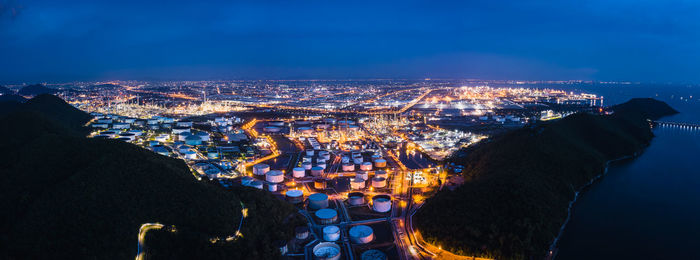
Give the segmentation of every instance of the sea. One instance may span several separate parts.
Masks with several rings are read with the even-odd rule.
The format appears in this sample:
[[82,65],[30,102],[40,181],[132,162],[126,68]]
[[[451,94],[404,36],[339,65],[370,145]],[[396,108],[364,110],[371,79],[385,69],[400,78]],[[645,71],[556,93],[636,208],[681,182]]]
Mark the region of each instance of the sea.
[[[655,137],[642,154],[636,158],[611,164],[607,175],[586,189],[573,206],[571,218],[561,237],[555,260],[584,259],[700,259],[700,130],[684,127],[667,126],[653,128]],[[598,94],[604,97],[605,106],[624,102],[634,97],[649,97],[664,101],[681,113],[663,118],[662,121],[680,122],[700,124],[700,85],[658,84],[601,85],[577,85],[568,90]]]

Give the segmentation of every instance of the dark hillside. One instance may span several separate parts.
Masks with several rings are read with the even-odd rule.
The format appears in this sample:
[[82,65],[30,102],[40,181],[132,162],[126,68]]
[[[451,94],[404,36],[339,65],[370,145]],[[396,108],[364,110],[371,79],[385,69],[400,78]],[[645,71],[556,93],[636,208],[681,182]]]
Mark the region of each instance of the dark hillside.
[[[159,155],[137,146],[115,140],[87,139],[73,129],[81,129],[89,116],[53,96],[39,96],[25,103],[5,103],[12,111],[0,116],[0,134],[13,137],[0,140],[0,195],[3,199],[0,203],[0,259],[64,259],[68,258],[91,259],[132,259],[136,254],[138,228],[144,223],[155,222],[176,226],[181,232],[172,233],[178,237],[195,243],[181,245],[186,255],[168,255],[168,259],[190,259],[228,253],[207,242],[209,238],[234,234],[241,217],[240,197],[245,198],[244,203],[257,206],[256,200],[262,201],[248,220],[264,229],[250,229],[246,235],[258,239],[256,248],[237,242],[228,244],[226,248],[265,258],[276,257],[280,252],[270,250],[273,240],[287,238],[289,230],[280,219],[294,218],[296,212],[294,208],[279,200],[266,196],[249,195],[250,190],[227,191],[218,185],[197,181],[183,161]],[[151,242],[154,248],[161,243],[157,238]]]
[[[453,191],[444,190],[428,200],[415,216],[415,225],[428,241],[460,254],[506,259],[542,259],[567,216],[567,208],[575,193],[593,178],[603,172],[606,161],[635,153],[644,148],[653,136],[646,116],[660,116],[676,112],[660,105],[654,100],[639,100],[617,106],[620,110],[609,116],[585,114],[575,114],[560,120],[517,130],[480,145],[472,150],[464,157],[455,159],[456,163],[464,165],[465,184]],[[636,113],[635,107],[642,108]]]
[[29,85],[21,88],[18,92],[19,95],[26,96],[34,96],[44,94],[53,94],[57,92],[57,90],[50,88],[43,86],[45,85],[39,84],[35,84],[33,85]]

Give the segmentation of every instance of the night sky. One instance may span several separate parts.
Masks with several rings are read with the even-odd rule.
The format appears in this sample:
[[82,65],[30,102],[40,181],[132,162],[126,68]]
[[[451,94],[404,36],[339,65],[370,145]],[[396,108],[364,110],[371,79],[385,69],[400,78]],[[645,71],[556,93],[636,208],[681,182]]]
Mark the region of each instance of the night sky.
[[399,78],[464,78],[533,80],[562,79],[700,82],[700,1],[657,0],[524,1],[373,1],[210,1],[206,3],[171,1],[159,3],[138,3],[141,1],[0,0],[0,82],[25,82],[127,79],[163,80],[176,79]]

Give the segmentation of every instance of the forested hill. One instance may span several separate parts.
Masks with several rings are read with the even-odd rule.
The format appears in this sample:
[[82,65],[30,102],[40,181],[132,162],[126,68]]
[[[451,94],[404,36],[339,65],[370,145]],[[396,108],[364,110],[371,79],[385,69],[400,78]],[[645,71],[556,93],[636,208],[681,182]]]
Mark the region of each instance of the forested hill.
[[517,130],[480,144],[467,152],[465,157],[452,159],[457,163],[464,165],[465,184],[452,191],[444,190],[428,200],[415,216],[415,225],[428,242],[441,245],[445,249],[459,254],[506,259],[542,259],[567,216],[568,203],[574,198],[575,193],[593,178],[603,172],[606,161],[635,153],[646,147],[653,136],[647,119],[654,119],[677,112],[664,103],[650,99],[635,99],[612,108],[615,112],[611,115],[574,114],[558,121],[544,123]]
[[53,94],[57,92],[57,90],[55,89],[49,88],[41,84],[36,84],[32,85],[29,85],[21,88],[18,92],[19,95],[28,96],[34,96],[44,94]]
[[[246,189],[227,191],[217,185],[197,181],[183,161],[159,155],[137,146],[115,140],[87,139],[81,135],[82,126],[90,117],[53,96],[39,96],[24,103],[5,103],[6,110],[0,117],[0,134],[5,137],[0,142],[0,197],[0,231],[0,259],[132,259],[136,254],[138,228],[144,223],[157,222],[175,226],[184,232],[171,233],[178,240],[198,242],[182,245],[177,250],[188,254],[170,255],[154,259],[205,258],[224,255],[233,259],[267,259],[277,257],[278,252],[271,241],[289,236],[291,232],[281,222],[295,212],[292,206],[262,195],[256,200],[244,200],[251,216],[261,226],[245,230],[251,239],[259,239],[254,249],[238,241],[223,246],[200,242],[215,236],[228,236],[235,232],[241,216],[240,197],[248,198],[253,191]],[[148,244],[160,245],[160,241],[149,238]]]

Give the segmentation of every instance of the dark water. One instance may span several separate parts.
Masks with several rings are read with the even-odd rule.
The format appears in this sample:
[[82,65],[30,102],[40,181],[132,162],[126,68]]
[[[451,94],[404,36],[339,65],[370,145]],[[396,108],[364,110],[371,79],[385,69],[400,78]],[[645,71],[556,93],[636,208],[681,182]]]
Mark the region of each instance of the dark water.
[[[583,193],[574,207],[572,217],[560,241],[558,259],[700,259],[700,159],[700,130],[687,130],[669,127],[661,127],[654,130],[656,137],[642,155],[635,159],[613,165],[606,176]],[[700,123],[700,95],[700,87],[676,86],[656,86],[646,85],[636,89],[629,86],[621,88],[596,89],[598,93],[605,92],[606,101],[625,102],[630,96],[653,97],[667,102],[682,113],[661,120],[668,121]]]

